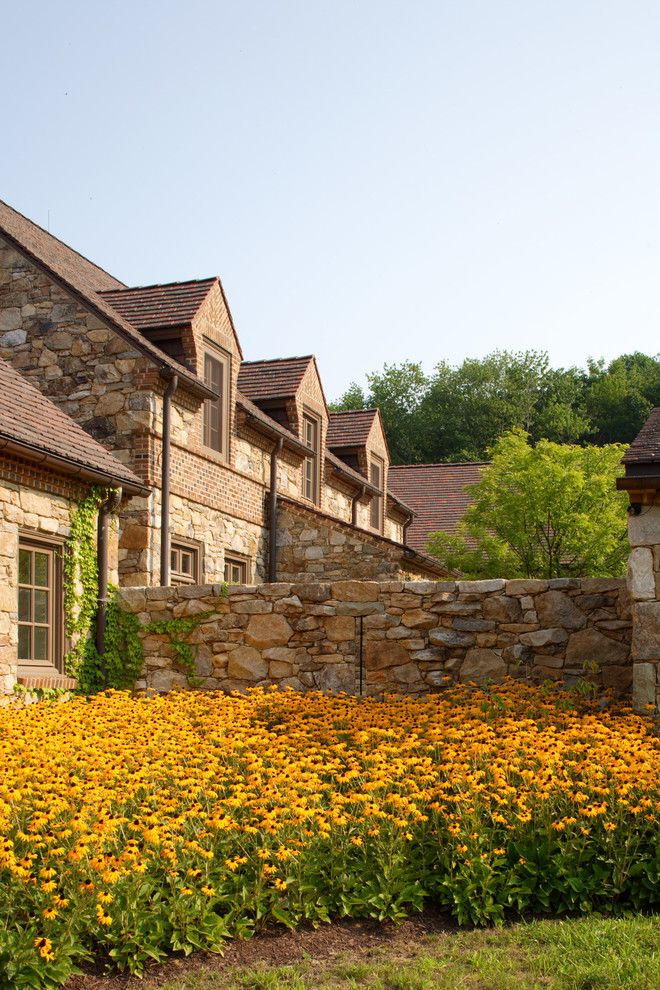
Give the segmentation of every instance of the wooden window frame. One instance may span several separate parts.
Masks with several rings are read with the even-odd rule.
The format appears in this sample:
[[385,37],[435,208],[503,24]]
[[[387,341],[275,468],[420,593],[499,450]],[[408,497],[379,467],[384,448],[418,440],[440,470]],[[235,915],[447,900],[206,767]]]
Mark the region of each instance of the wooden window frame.
[[[303,498],[315,505],[319,505],[320,499],[320,457],[321,435],[321,418],[305,408],[302,415],[302,441],[312,452],[310,456],[304,458],[302,468],[302,480],[301,493]],[[307,443],[307,425],[312,426],[314,433],[314,446]],[[310,494],[306,494],[309,481]],[[308,469],[311,474],[308,476]]]
[[[379,489],[380,494],[372,496],[370,507],[370,514],[369,518],[370,528],[382,534],[384,523],[384,479],[385,463],[383,458],[373,454],[369,456],[369,479],[370,483]],[[373,481],[373,470],[374,466],[378,470],[379,474],[378,485]]]
[[[214,362],[218,364],[221,370],[220,394],[218,399],[204,399],[202,425],[202,441],[205,448],[211,451],[225,462],[229,462],[230,454],[230,404],[231,382],[231,355],[211,342],[205,340],[202,358],[202,371],[205,384],[211,384],[211,378],[207,370],[207,362]],[[219,416],[218,439],[217,447],[211,440],[211,416],[216,408]]]
[[17,657],[18,668],[28,671],[38,668],[52,667],[59,673],[64,673],[65,638],[64,631],[63,559],[64,541],[56,537],[49,537],[30,530],[19,530],[18,536],[17,579],[19,575],[20,551],[41,552],[49,555],[51,568],[50,579],[48,586],[26,585],[17,580],[17,611],[20,588],[28,588],[32,591],[47,588],[49,595],[49,620],[47,624],[17,620],[17,627],[28,626],[33,630],[35,626],[48,626],[48,640],[47,659],[43,660]]
[[[246,585],[250,583],[251,573],[251,562],[249,557],[233,552],[225,553],[223,573],[225,582],[235,584],[241,584]],[[241,580],[236,580],[227,574],[228,567],[235,567],[241,570]]]
[[[203,583],[203,544],[197,541],[174,537],[170,544],[170,584],[177,586],[186,585],[197,585]],[[193,561],[192,573],[188,576],[179,565],[182,553],[189,553]]]

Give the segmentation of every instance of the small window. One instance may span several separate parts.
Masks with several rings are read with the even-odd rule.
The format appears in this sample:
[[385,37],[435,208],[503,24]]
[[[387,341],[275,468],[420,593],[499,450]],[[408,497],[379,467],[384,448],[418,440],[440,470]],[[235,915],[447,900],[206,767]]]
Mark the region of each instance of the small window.
[[234,584],[248,584],[248,560],[240,557],[225,555],[224,574],[224,581]]
[[170,552],[170,581],[172,585],[191,584],[201,584],[201,548],[198,544],[178,542],[172,542]]
[[320,433],[318,420],[304,413],[303,418],[303,440],[305,444],[311,451],[311,455],[305,458],[303,465],[303,480],[302,493],[305,498],[315,503],[318,501],[318,493],[319,433]]
[[63,651],[61,641],[62,614],[61,573],[61,558],[54,546],[26,539],[19,540],[18,606],[18,662],[27,665],[61,667]]
[[[372,528],[381,531],[383,523],[383,494],[372,496],[370,511],[370,524]],[[373,456],[370,462],[370,474],[369,479],[372,485],[382,493],[383,489],[384,465],[382,459]]]
[[214,351],[204,353],[204,383],[218,393],[218,398],[205,400],[203,415],[203,445],[227,457],[229,420],[228,413],[228,400],[230,381],[230,356]]

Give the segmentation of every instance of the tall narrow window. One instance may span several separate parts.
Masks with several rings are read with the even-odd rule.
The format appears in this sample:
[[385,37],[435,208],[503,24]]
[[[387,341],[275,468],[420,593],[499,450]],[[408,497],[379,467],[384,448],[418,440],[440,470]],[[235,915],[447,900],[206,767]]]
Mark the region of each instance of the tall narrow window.
[[203,441],[205,446],[225,456],[228,448],[228,397],[230,380],[229,371],[229,358],[217,352],[212,353],[206,352],[204,356],[204,383],[218,393],[218,398],[205,400],[204,407],[203,430]]
[[303,466],[303,484],[302,493],[305,498],[315,503],[318,501],[318,472],[319,438],[319,421],[304,413],[303,418],[303,441],[311,452],[310,456],[306,457]]
[[20,663],[41,666],[60,666],[61,648],[59,641],[59,631],[61,623],[61,583],[59,574],[60,560],[52,546],[20,540],[19,547],[18,603],[18,659]]
[[384,465],[382,459],[373,456],[370,461],[370,482],[381,494],[372,496],[370,512],[370,524],[372,528],[382,532],[383,518],[383,497],[382,493],[383,489]]

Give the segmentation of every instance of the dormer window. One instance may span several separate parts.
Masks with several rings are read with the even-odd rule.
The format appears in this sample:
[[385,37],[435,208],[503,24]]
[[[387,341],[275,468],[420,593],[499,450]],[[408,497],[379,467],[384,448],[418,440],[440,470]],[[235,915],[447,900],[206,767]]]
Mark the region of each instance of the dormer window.
[[370,482],[381,494],[372,496],[370,511],[370,527],[381,533],[383,526],[383,511],[384,463],[382,459],[372,455],[370,459],[369,476]]
[[228,402],[230,383],[230,356],[215,348],[206,351],[204,355],[204,383],[219,394],[217,398],[205,400],[203,418],[203,442],[205,446],[227,458],[229,442],[229,406]]
[[302,423],[303,431],[303,441],[310,451],[310,456],[306,457],[303,464],[303,476],[302,491],[303,497],[316,504],[318,503],[319,483],[319,443],[320,433],[319,420],[305,412]]

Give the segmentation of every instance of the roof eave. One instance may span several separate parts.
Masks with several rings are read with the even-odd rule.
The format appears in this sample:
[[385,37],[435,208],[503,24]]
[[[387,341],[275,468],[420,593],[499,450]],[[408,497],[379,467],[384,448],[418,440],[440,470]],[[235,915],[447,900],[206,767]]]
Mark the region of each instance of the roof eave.
[[149,495],[150,488],[137,480],[84,465],[74,460],[58,455],[22,441],[0,434],[0,451],[6,451],[15,455],[68,475],[95,484],[109,484],[120,485],[125,492],[131,495]]

